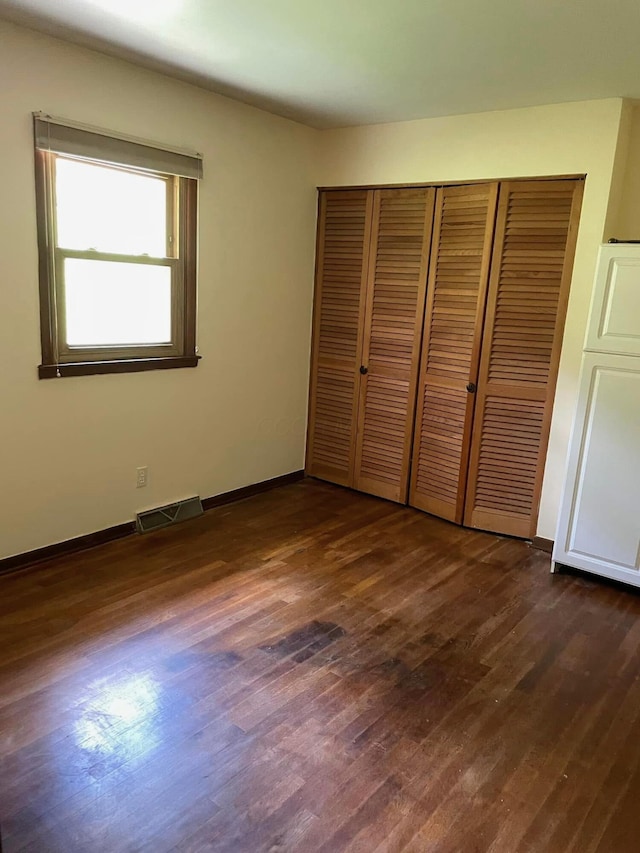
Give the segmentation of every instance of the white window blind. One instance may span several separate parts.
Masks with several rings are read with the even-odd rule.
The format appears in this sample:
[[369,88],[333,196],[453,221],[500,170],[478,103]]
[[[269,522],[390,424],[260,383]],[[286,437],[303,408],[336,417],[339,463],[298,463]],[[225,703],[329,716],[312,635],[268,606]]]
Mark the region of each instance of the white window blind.
[[101,162],[151,171],[193,179],[201,179],[203,175],[202,156],[196,153],[161,147],[153,143],[78,124],[39,113],[34,113],[34,123],[35,145],[37,149],[72,156],[76,156]]

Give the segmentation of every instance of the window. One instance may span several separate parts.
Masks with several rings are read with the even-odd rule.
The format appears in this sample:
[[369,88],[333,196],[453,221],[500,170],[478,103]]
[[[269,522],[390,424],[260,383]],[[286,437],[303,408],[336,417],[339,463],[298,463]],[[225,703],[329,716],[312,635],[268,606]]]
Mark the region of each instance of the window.
[[173,367],[194,367],[198,362],[195,343],[196,297],[197,188],[203,165],[199,156],[160,149],[153,146],[37,115],[35,119],[36,192],[38,223],[42,358],[39,378],[92,373],[121,372]]

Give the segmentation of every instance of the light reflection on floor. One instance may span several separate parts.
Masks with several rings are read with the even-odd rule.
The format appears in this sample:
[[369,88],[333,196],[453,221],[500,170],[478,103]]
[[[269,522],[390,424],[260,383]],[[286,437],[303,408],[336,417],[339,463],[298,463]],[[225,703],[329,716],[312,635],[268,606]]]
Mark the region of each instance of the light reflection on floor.
[[74,726],[75,741],[83,751],[91,753],[98,760],[117,756],[124,760],[139,760],[154,750],[161,742],[161,733],[158,729],[158,710],[161,688],[158,682],[148,673],[129,673],[117,679],[106,679],[89,687],[91,698],[82,708],[82,714]]

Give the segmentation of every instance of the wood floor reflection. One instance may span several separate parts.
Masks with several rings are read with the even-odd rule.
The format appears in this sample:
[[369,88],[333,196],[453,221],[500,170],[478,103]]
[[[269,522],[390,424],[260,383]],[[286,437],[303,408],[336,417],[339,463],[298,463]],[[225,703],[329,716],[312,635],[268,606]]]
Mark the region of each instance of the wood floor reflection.
[[575,851],[636,852],[640,785],[640,596],[578,577],[548,575],[548,556],[521,542],[461,529],[408,509],[314,481],[304,481],[208,513],[199,519],[144,537],[133,537],[0,579],[0,817],[4,853],[21,850],[67,853],[194,851],[336,853]]

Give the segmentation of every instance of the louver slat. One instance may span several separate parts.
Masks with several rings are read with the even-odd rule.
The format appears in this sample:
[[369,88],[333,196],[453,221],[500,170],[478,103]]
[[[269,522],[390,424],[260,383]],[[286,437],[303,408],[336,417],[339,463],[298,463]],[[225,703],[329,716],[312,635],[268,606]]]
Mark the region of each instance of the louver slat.
[[425,323],[425,330],[419,379],[410,496],[410,505],[458,523],[462,522],[474,398],[466,389],[467,382],[477,382],[477,376],[498,190],[497,183],[475,186],[442,188],[438,190]]
[[415,395],[435,191],[431,188],[375,191],[373,223],[362,362],[369,369],[361,382],[355,487],[359,489],[394,501],[405,502],[407,495],[409,460],[415,403]]
[[559,357],[583,185],[575,181],[505,182],[501,187],[474,425],[464,523],[470,526],[525,537],[534,536]]
[[370,240],[373,192],[356,190],[321,193],[320,201],[315,302],[307,460],[306,473],[343,485],[352,485],[359,385],[359,358]]

